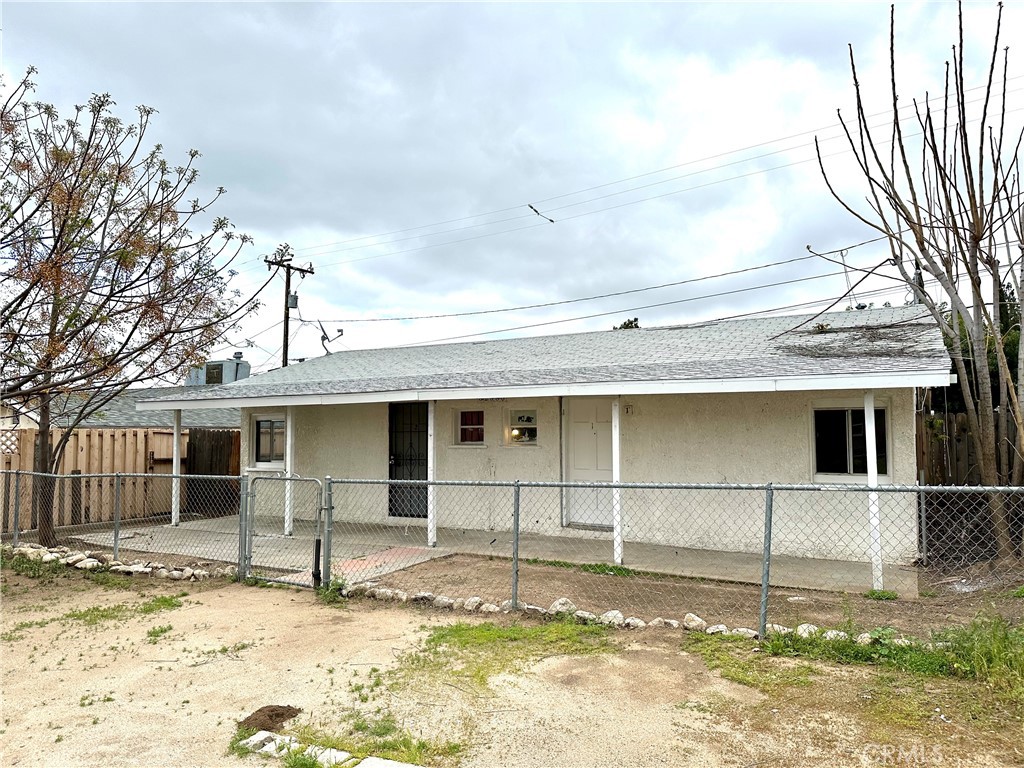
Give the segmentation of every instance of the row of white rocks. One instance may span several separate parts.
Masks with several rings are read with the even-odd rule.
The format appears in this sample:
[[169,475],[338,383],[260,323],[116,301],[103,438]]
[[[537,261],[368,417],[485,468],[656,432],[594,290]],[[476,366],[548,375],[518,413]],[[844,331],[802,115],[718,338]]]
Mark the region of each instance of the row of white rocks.
[[[758,640],[759,634],[756,630],[745,627],[731,628],[722,623],[710,624],[695,613],[686,613],[681,621],[659,617],[646,621],[637,617],[625,617],[621,611],[612,610],[599,614],[581,610],[568,598],[563,597],[554,601],[549,608],[520,603],[519,608],[524,613],[538,616],[563,617],[571,616],[579,623],[591,623],[630,629],[657,628],[680,629],[714,635],[728,635]],[[436,608],[481,613],[506,613],[516,610],[511,599],[498,604],[483,601],[480,597],[454,598],[425,591],[409,594],[401,590],[378,586],[376,582],[365,582],[343,589],[342,595],[348,597],[362,596],[383,601],[429,604]],[[804,623],[793,628],[778,624],[768,623],[766,629],[769,634],[795,634],[803,639],[819,635],[831,641],[849,640],[849,634],[837,629],[823,630],[814,624]],[[872,634],[865,631],[854,638],[859,645],[870,645],[874,640]],[[898,645],[910,645],[914,641],[897,637],[889,642]]]
[[411,764],[372,756],[360,759],[345,751],[312,745],[305,745],[293,736],[277,734],[269,731],[258,731],[257,733],[238,743],[243,747],[259,754],[264,757],[283,757],[294,752],[299,752],[315,759],[319,765],[329,768],[335,767],[344,768],[413,768],[420,768]]
[[221,577],[234,578],[237,573],[237,567],[231,565],[210,570],[165,564],[161,562],[136,560],[127,563],[115,559],[106,552],[73,550],[66,547],[47,548],[37,544],[22,544],[15,548],[4,547],[13,556],[21,556],[44,563],[55,562],[82,570],[102,570],[129,576],[147,576],[157,578],[192,582]]

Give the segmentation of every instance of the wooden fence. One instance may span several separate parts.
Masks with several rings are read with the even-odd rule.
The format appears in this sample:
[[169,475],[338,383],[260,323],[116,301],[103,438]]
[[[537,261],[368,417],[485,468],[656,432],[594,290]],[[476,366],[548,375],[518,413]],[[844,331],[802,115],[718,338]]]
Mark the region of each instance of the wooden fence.
[[[114,473],[148,476],[123,478],[121,497],[121,518],[125,520],[157,517],[171,512],[172,479],[161,476],[173,474],[173,430],[152,429],[78,429],[69,438],[57,472],[52,513],[56,527],[112,521],[114,508]],[[191,445],[188,431],[182,432],[182,469],[197,474],[237,474],[239,436],[236,431],[195,430],[195,444]],[[38,528],[39,482],[33,475],[24,475],[16,482],[13,474],[5,473],[0,488],[0,532],[11,533],[14,529],[14,507],[18,504],[20,530],[32,530]],[[237,510],[237,481],[195,481],[193,489],[183,480],[183,509],[193,507],[212,514],[226,514]],[[38,430],[5,430],[0,436],[0,470],[19,470],[31,473]],[[55,441],[63,434],[54,429],[51,439]],[[96,478],[78,475],[111,475]]]

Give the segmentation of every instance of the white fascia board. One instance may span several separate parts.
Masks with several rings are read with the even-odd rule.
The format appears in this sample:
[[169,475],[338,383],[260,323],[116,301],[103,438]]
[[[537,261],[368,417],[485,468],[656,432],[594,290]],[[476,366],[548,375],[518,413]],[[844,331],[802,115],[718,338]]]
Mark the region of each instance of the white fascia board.
[[215,408],[272,407],[448,400],[531,397],[600,396],[627,395],[815,391],[931,387],[948,386],[951,377],[948,371],[932,370],[838,376],[829,375],[769,378],[752,378],[578,383],[523,386],[391,391],[381,392],[238,397],[229,399],[144,401],[137,403],[137,410],[165,410],[172,409],[195,410]]

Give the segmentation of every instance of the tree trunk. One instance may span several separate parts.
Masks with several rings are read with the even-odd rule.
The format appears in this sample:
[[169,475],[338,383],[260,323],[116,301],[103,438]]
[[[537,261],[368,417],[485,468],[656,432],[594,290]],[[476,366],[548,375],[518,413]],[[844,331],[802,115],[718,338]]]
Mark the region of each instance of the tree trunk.
[[34,460],[33,491],[32,497],[38,522],[39,543],[47,548],[57,546],[54,522],[56,479],[52,473],[51,461],[52,457],[50,421],[50,396],[47,392],[40,399],[38,439]]

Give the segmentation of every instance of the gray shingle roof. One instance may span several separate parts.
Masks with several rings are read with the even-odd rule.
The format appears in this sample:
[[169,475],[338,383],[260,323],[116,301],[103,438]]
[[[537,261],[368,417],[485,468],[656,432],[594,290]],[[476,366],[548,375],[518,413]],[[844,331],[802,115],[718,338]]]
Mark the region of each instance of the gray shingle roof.
[[[158,410],[138,411],[135,404],[141,400],[164,399],[176,399],[186,395],[199,394],[214,387],[201,386],[130,389],[124,391],[79,425],[83,428],[156,428],[173,426],[173,410]],[[182,428],[240,429],[240,408],[213,408],[198,410],[183,410],[182,415]]]
[[183,392],[170,400],[217,400],[451,389],[492,388],[571,384],[846,376],[949,371],[950,363],[939,329],[923,307],[911,306],[810,315],[728,320],[681,326],[596,332],[426,346],[347,351],[321,357],[222,386]]

